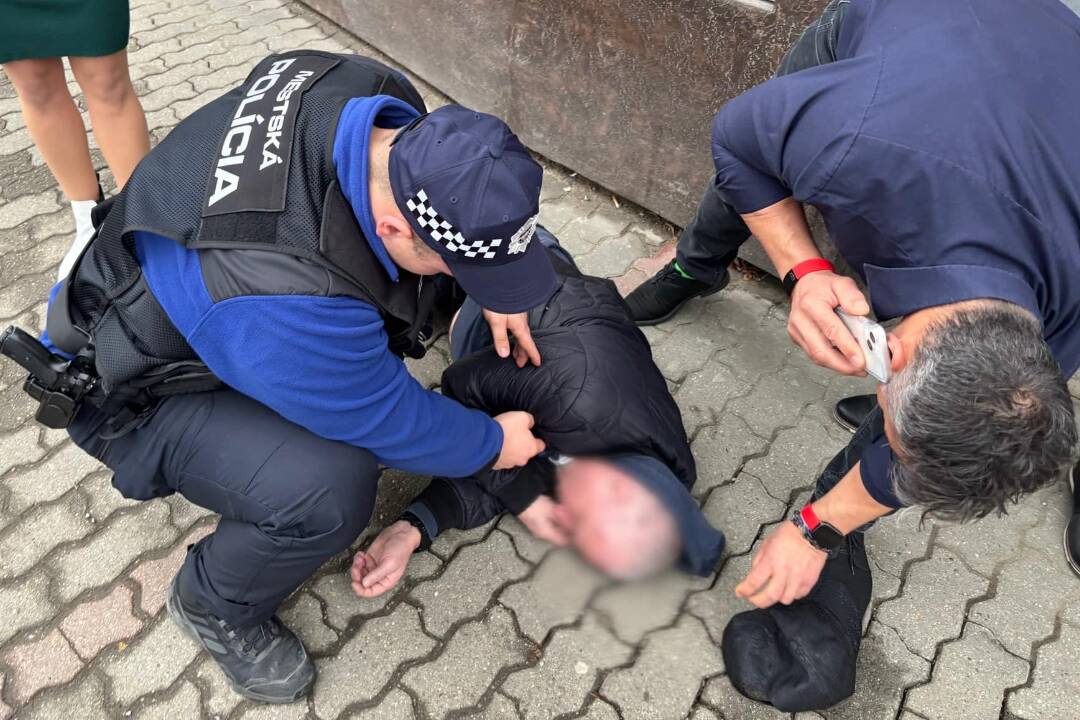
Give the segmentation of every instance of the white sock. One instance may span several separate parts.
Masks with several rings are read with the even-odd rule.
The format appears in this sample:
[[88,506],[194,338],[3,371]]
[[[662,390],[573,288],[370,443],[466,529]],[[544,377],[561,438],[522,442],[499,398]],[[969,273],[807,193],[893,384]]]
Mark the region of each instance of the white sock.
[[61,262],[58,274],[58,281],[66,278],[82,252],[94,235],[94,230],[91,218],[91,211],[97,204],[97,200],[86,200],[82,201],[71,201],[71,206],[75,221],[75,237],[74,241]]

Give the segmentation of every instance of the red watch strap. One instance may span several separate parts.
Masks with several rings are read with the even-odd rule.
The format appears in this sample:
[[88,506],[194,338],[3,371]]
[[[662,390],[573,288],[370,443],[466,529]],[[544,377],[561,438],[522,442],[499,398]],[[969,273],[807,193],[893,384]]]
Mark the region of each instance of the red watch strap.
[[806,275],[814,272],[823,271],[835,271],[835,267],[829,260],[822,258],[813,258],[798,263],[791,268],[791,272],[795,277],[796,280],[800,279]]
[[801,509],[800,514],[804,523],[809,531],[812,532],[820,526],[821,521],[814,510],[811,504],[808,504]]

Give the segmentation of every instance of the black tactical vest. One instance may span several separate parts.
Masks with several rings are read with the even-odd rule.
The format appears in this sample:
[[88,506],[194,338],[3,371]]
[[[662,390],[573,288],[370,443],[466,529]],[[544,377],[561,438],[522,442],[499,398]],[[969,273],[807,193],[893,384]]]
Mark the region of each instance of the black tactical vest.
[[183,121],[139,164],[123,191],[96,212],[97,235],[54,302],[47,325],[51,339],[61,349],[74,354],[92,342],[95,362],[105,393],[152,384],[175,367],[199,365],[198,358],[150,293],[135,254],[133,232],[150,231],[202,252],[205,276],[207,256],[227,257],[232,266],[250,264],[242,269],[245,294],[276,294],[285,285],[292,294],[328,294],[353,296],[379,308],[395,353],[417,356],[424,350],[417,337],[425,320],[429,284],[402,270],[398,283],[391,282],[365,239],[350,206],[340,190],[332,162],[332,149],[338,116],[348,99],[383,94],[397,97],[425,113],[422,97],[402,74],[367,58],[310,51],[292,51],[263,59],[240,86],[204,106]]

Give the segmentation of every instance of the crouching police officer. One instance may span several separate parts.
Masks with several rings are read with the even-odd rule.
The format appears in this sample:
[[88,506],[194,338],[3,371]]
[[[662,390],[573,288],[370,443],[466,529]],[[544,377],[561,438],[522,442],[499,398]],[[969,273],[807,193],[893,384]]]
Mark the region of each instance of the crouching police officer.
[[244,83],[183,120],[140,164],[121,194],[99,208],[96,237],[67,279],[53,291],[45,342],[65,353],[93,359],[99,397],[82,406],[69,429],[75,443],[113,469],[115,487],[128,498],[145,499],[176,493],[223,516],[216,531],[192,547],[168,594],[169,614],[210,652],[238,692],[265,702],[289,702],[305,694],[314,682],[315,669],[299,639],[273,615],[280,603],[328,558],[350,546],[368,523],[375,498],[379,464],[417,473],[464,477],[486,469],[520,466],[543,449],[527,413],[507,413],[493,419],[425,389],[408,374],[400,356],[422,354],[422,329],[433,292],[422,276],[449,273],[486,308],[501,335],[554,292],[555,276],[545,251],[533,238],[543,172],[504,122],[455,105],[426,114],[420,94],[403,75],[367,58],[298,50],[260,61]]

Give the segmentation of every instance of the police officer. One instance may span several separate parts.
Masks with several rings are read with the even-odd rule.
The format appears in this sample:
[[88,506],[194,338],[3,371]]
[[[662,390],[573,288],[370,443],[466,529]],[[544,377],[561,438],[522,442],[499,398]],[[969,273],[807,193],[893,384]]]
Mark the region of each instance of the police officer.
[[[324,562],[353,543],[371,516],[380,464],[417,473],[466,477],[484,469],[520,466],[544,447],[531,433],[532,416],[511,412],[493,418],[427,390],[408,374],[401,355],[418,356],[432,288],[423,276],[451,273],[485,308],[507,356],[506,334],[555,291],[555,275],[543,247],[533,242],[542,171],[504,122],[456,105],[427,113],[418,92],[403,75],[367,58],[296,50],[264,59],[237,88],[185,118],[140,164],[123,192],[99,210],[97,237],[50,302],[47,340],[64,353],[91,352],[105,398],[82,408],[69,430],[77,444],[112,468],[115,487],[127,498],[145,499],[177,493],[222,515],[217,530],[193,546],[168,593],[168,611],[215,659],[238,693],[266,702],[290,702],[310,691],[315,669],[299,639],[273,615],[280,603]],[[534,351],[526,332],[518,332],[520,361]]]
[[[690,298],[718,291],[727,283],[727,266],[751,233],[760,240],[791,295],[788,334],[817,363],[844,374],[861,374],[864,352],[833,310],[867,316],[872,306],[854,282],[820,257],[807,228],[802,203],[819,209],[841,256],[867,283],[874,310],[880,319],[903,318],[887,337],[892,374],[849,445],[820,476],[814,501],[766,537],[737,593],[770,613],[757,612],[758,631],[738,635],[763,672],[749,685],[755,698],[777,700],[762,688],[790,682],[799,673],[770,659],[798,655],[826,632],[824,624],[799,637],[773,633],[781,647],[777,653],[761,653],[765,628],[787,623],[822,594],[814,589],[829,556],[850,548],[865,524],[901,506],[918,506],[936,516],[963,521],[1002,512],[1025,494],[1060,480],[1070,469],[1077,435],[1065,379],[1080,367],[1080,147],[1076,140],[1080,87],[1066,70],[1080,65],[1080,19],[1057,0],[956,0],[833,0],[784,58],[778,76],[729,101],[714,118],[712,151],[716,172],[695,217],[680,238],[677,259],[627,298],[636,320],[646,325],[669,317]],[[857,632],[870,591],[860,587],[845,610]],[[818,668],[836,678],[847,668]],[[777,705],[787,711],[812,708]]]

